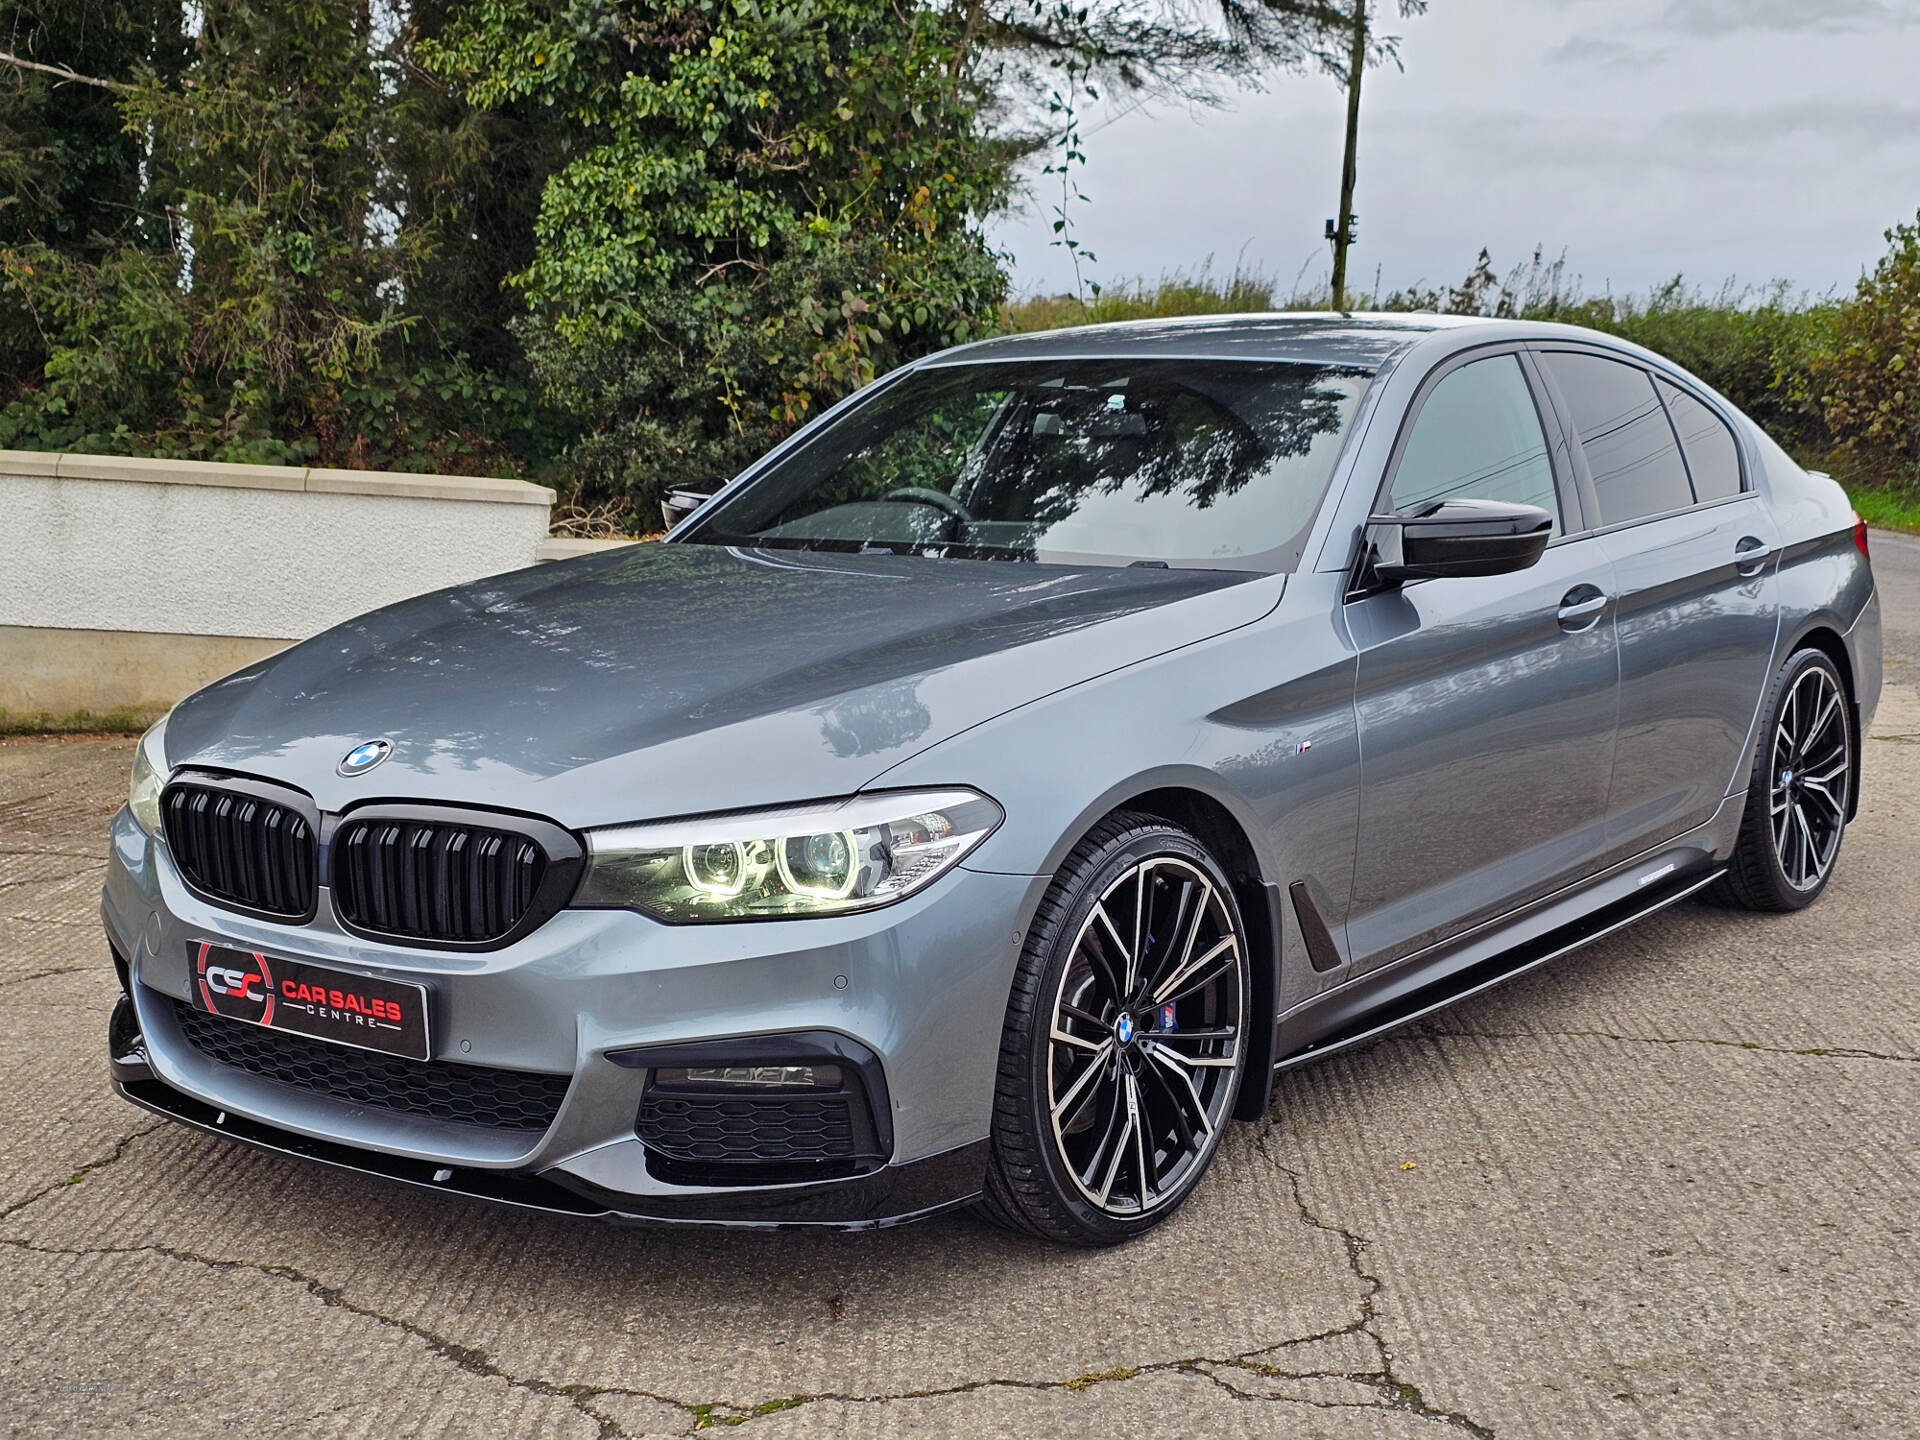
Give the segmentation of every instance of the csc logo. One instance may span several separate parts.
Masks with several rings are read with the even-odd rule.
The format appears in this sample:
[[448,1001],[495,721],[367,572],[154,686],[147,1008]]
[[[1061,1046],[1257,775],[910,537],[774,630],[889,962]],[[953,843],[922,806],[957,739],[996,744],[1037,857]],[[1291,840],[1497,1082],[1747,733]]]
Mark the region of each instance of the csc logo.
[[215,966],[205,970],[205,979],[209,989],[217,994],[243,1000],[260,1001],[266,998],[263,992],[254,987],[261,978],[260,973]]

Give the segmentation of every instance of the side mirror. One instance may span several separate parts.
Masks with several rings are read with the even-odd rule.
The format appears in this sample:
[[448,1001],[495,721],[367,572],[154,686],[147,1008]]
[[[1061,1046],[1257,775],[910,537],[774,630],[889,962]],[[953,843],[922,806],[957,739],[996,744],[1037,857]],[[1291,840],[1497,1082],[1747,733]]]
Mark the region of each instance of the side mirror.
[[1536,506],[1482,499],[1450,499],[1431,503],[1414,512],[1369,516],[1364,539],[1370,570],[1382,582],[1393,586],[1409,579],[1485,576],[1516,572],[1538,562],[1551,536],[1553,521],[1548,512]]
[[675,488],[661,502],[662,517],[666,526],[669,530],[711,498],[711,494]]

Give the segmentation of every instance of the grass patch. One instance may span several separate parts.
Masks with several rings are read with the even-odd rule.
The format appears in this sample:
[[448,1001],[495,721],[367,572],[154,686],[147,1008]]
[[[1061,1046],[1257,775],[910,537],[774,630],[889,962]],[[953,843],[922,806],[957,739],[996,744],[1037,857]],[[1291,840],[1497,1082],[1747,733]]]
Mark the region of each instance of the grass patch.
[[800,1395],[769,1400],[758,1404],[751,1412],[754,1417],[763,1416],[798,1407],[810,1403],[814,1397],[807,1395]]
[[1002,329],[1019,333],[1140,319],[1272,311],[1277,308],[1302,309],[1312,303],[1308,297],[1276,298],[1277,285],[1261,272],[1238,268],[1229,276],[1215,277],[1209,260],[1193,271],[1175,270],[1154,281],[1135,279],[1116,282],[1088,300],[1065,294],[1026,297],[1008,303],[1001,312]]
[[1138,1368],[1121,1365],[1105,1371],[1087,1373],[1064,1382],[1064,1388],[1070,1391],[1083,1391],[1097,1384],[1129,1379],[1138,1373]]
[[1857,512],[1870,526],[1920,535],[1920,492],[1862,485],[1848,485],[1847,489],[1849,497]]
[[134,706],[124,706],[96,712],[84,709],[67,712],[12,712],[0,708],[0,736],[65,735],[137,735],[161,717],[163,710]]

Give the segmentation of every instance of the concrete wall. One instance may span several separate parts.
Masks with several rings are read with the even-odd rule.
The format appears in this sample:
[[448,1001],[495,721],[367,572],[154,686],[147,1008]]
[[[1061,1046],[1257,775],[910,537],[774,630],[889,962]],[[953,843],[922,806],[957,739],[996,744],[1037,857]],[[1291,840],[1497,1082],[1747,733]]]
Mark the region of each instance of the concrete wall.
[[0,710],[15,712],[158,708],[237,666],[367,610],[426,591],[529,565],[542,557],[553,491],[512,480],[0,451]]
[[85,710],[97,716],[119,710],[155,715],[206,683],[285,647],[290,642],[280,638],[208,636],[43,627],[0,626],[0,715],[68,714]]

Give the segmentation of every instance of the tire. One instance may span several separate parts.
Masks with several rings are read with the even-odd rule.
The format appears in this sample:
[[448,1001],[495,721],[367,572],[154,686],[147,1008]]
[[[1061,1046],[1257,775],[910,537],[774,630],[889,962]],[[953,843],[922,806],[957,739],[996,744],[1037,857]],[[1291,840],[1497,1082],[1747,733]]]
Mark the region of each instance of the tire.
[[1776,913],[1796,911],[1812,903],[1825,890],[1837,863],[1853,788],[1858,782],[1850,699],[1844,680],[1831,658],[1817,649],[1803,649],[1790,656],[1777,675],[1756,747],[1739,836],[1728,869],[1714,887],[1714,899],[1737,908]]
[[[1184,1202],[1210,1164],[1237,1096],[1247,1052],[1250,976],[1246,930],[1224,870],[1193,834],[1153,817],[1122,811],[1102,821],[1072,849],[1037,911],[1017,966],[1001,1042],[984,1212],[997,1223],[1061,1243],[1095,1247],[1118,1243],[1155,1227]],[[1134,918],[1146,896],[1144,943],[1134,942]]]

